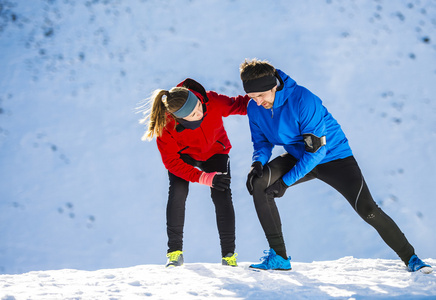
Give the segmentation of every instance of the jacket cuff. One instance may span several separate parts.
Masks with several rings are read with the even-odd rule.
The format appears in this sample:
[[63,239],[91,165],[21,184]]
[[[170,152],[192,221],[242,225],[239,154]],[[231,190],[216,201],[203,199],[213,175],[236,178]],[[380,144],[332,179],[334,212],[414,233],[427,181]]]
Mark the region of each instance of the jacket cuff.
[[199,183],[207,186],[212,187],[213,179],[217,172],[208,173],[204,172],[203,172],[200,177],[199,179]]

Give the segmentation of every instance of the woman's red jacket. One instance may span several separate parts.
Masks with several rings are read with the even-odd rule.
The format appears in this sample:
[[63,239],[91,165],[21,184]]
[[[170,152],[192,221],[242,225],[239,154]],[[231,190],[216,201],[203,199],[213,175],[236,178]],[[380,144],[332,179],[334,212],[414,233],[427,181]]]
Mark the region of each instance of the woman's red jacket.
[[[198,161],[204,161],[216,154],[228,154],[232,147],[224,127],[222,117],[237,114],[242,115],[246,115],[247,111],[247,105],[250,98],[247,96],[230,97],[211,91],[206,92],[208,100],[205,101],[204,97],[197,91],[190,89],[206,106],[206,111],[202,122],[199,128],[193,130],[189,129],[185,129],[179,132],[176,128],[177,122],[167,113],[167,124],[160,137],[157,138],[157,145],[162,157],[162,160],[167,170],[177,176],[191,182],[198,182],[202,171],[186,163],[180,158],[180,154],[187,154],[194,159]],[[183,86],[183,82],[177,86]]]

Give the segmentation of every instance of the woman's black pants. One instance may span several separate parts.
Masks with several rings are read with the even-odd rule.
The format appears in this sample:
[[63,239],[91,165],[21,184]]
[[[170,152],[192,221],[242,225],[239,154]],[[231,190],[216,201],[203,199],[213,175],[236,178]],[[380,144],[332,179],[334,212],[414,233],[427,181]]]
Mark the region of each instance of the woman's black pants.
[[[393,249],[402,260],[407,264],[410,258],[414,253],[414,249],[394,221],[385,213],[379,208],[373,199],[362,175],[361,171],[354,157],[352,156],[346,158],[336,160],[316,166],[311,172],[294,184],[298,184],[315,178],[319,179],[331,186],[344,196],[362,219],[373,227],[389,247]],[[279,213],[273,196],[265,193],[265,189],[285,174],[290,171],[297,161],[294,157],[287,153],[276,158],[264,166],[263,177],[256,177],[253,182],[253,198],[258,217],[270,246],[278,254],[286,258],[286,250],[282,232],[282,227]]]
[[[174,251],[178,250],[182,251],[183,247],[183,233],[185,218],[185,205],[189,189],[189,182],[169,172],[169,191],[167,207],[167,223],[168,245],[168,253]],[[232,198],[231,190],[219,191],[211,187],[211,197],[215,207],[216,219],[219,234],[222,256],[224,256],[229,253],[234,253],[235,249],[235,216]],[[181,155],[181,158],[187,163],[199,168],[205,172],[227,172],[230,176],[230,171],[229,156],[225,154],[217,154],[205,161],[197,161],[186,155]],[[199,236],[197,240],[201,241],[203,237]]]

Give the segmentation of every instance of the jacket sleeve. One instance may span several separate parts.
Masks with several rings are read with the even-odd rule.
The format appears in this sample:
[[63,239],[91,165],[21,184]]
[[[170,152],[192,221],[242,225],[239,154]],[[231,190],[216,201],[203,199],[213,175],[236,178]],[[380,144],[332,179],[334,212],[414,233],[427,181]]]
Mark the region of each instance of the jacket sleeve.
[[268,162],[272,154],[272,150],[274,146],[272,143],[270,143],[259,127],[252,118],[249,118],[249,123],[250,129],[253,145],[253,149],[254,149],[252,158],[252,162],[259,161],[264,165]]
[[[300,130],[300,135],[308,134],[312,134],[318,137],[326,136],[326,127],[324,117],[325,109],[322,105],[321,100],[316,96],[307,90],[303,90],[302,97],[300,100],[299,110]],[[327,153],[325,144],[314,153],[304,151],[303,155],[292,169],[283,176],[283,181],[289,186],[293,184],[311,171],[314,167],[320,163]]]
[[179,153],[180,149],[176,141],[165,128],[162,135],[156,139],[158,148],[160,152],[162,159],[164,165],[167,170],[173,174],[181,178],[191,182],[198,182],[202,172],[194,167],[184,162],[180,157]]
[[208,98],[213,101],[216,102],[217,106],[221,109],[223,118],[231,115],[247,115],[247,105],[250,98],[248,95],[243,96],[229,97],[225,95],[217,93],[213,91],[208,91],[207,94]]

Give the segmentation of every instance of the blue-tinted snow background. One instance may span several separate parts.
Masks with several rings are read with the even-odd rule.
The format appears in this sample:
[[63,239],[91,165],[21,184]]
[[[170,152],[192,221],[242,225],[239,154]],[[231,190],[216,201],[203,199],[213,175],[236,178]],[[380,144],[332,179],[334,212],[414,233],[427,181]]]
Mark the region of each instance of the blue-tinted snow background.
[[[398,224],[422,258],[436,256],[436,198],[434,194],[436,158],[436,2],[431,0],[375,1],[356,0],[262,1],[137,0],[133,1],[76,0],[16,1],[0,0],[0,273],[17,273],[35,270],[70,268],[90,270],[165,263],[166,248],[165,215],[168,179],[155,143],[140,141],[144,130],[134,109],[157,88],[168,89],[187,77],[195,78],[208,89],[233,96],[243,93],[237,67],[246,58],[267,59],[320,97],[344,130],[376,201]],[[373,229],[361,220],[342,196],[324,183],[313,181],[291,189],[278,202],[289,253],[295,261],[332,260],[347,256],[362,258],[397,258]],[[243,116],[231,116],[224,121],[233,146],[231,153],[232,187],[236,215],[237,247],[240,261],[257,261],[267,244],[245,185],[252,149],[247,119]],[[187,208],[185,231],[185,262],[220,262],[220,253],[214,211],[207,187],[192,183]]]

